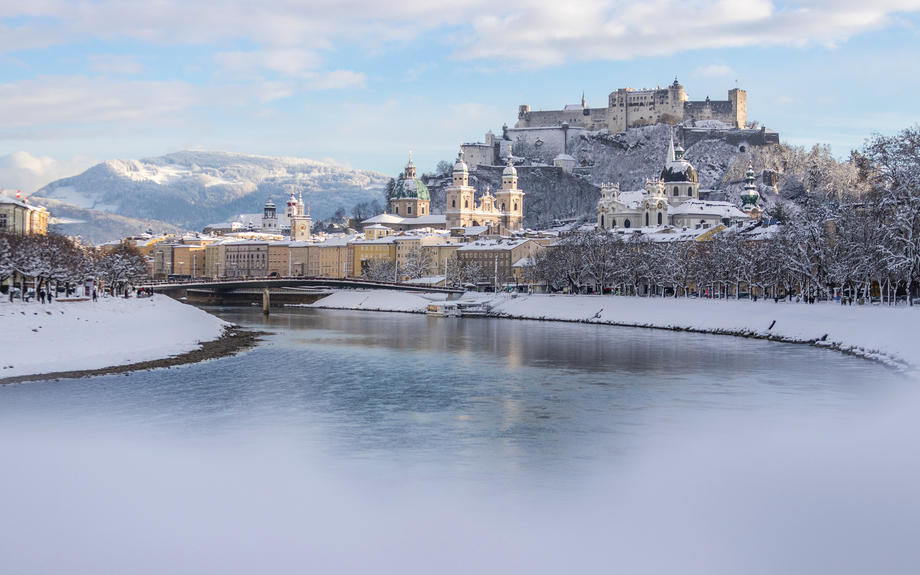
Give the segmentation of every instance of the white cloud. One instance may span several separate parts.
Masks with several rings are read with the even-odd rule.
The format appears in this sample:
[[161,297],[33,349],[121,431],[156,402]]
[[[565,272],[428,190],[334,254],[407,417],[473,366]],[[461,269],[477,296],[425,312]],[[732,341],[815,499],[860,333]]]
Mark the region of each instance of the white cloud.
[[131,75],[143,73],[145,67],[137,61],[135,56],[129,55],[96,54],[88,56],[89,62],[89,71],[111,74],[126,74]]
[[708,65],[710,66],[697,67],[692,74],[697,77],[710,78],[717,78],[732,77],[737,75],[733,69],[725,65]]
[[24,151],[19,151],[5,156],[0,156],[0,187],[15,190],[21,190],[24,195],[29,195],[51,182],[59,179],[76,175],[99,163],[99,160],[84,156],[75,156],[69,160],[58,160],[48,157],[35,157]]
[[348,70],[336,70],[334,71],[317,74],[305,84],[305,88],[311,90],[324,90],[354,88],[364,88],[367,77],[365,73],[360,73]]
[[76,3],[69,0],[47,0],[3,6],[1,14],[7,24],[0,25],[0,53],[66,44],[79,39],[127,39],[150,44],[224,44],[241,39],[257,47],[251,52],[224,52],[218,56],[230,70],[266,69],[294,77],[316,68],[319,54],[345,44],[360,46],[375,54],[391,43],[401,44],[435,30],[439,41],[456,43],[456,58],[510,61],[535,68],[575,60],[624,60],[637,57],[669,55],[688,50],[752,46],[789,46],[820,45],[833,47],[855,35],[895,24],[895,14],[920,10],[920,0],[879,0],[870,4],[857,0],[801,0],[788,5],[765,0],[588,0],[577,2],[513,0],[497,3],[484,0],[458,0],[445,10],[442,4],[412,0],[386,4],[375,0],[347,0],[340,2],[293,2],[289,0],[263,0],[257,4],[223,0],[102,0]]

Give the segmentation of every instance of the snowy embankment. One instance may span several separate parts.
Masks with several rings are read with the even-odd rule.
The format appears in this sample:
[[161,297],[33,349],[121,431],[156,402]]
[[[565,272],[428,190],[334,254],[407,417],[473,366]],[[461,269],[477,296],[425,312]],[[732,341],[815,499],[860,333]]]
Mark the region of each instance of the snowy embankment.
[[95,369],[160,359],[192,351],[198,347],[198,343],[217,339],[229,324],[195,307],[183,304],[165,296],[157,295],[149,298],[100,298],[97,302],[56,300],[52,304],[0,302],[0,379],[18,376]]
[[425,313],[430,302],[436,300],[446,300],[445,294],[427,293],[423,295],[392,290],[369,290],[365,291],[357,290],[346,290],[335,292],[305,307],[336,309],[349,309],[371,311],[404,312],[409,313]]
[[[873,306],[843,306],[838,303],[807,304],[766,300],[755,302],[748,300],[735,301],[677,298],[646,298],[609,296],[522,295],[515,297],[505,294],[467,294],[462,298],[489,301],[493,315],[512,318],[595,323],[731,335],[810,344],[836,349],[915,371],[920,370],[920,346],[916,342],[920,329],[920,308]],[[317,302],[313,307],[423,313],[431,298],[444,299],[439,295],[427,294],[423,296],[390,291],[371,292],[338,292]]]

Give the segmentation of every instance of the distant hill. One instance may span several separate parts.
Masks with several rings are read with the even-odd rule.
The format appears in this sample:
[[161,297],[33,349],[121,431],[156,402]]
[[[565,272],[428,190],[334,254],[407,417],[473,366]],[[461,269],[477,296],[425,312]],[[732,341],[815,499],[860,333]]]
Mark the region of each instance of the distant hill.
[[310,206],[312,214],[318,219],[328,218],[340,206],[347,209],[358,203],[380,198],[389,176],[371,171],[356,170],[306,159],[286,157],[267,157],[224,152],[182,151],[155,158],[112,160],[99,164],[76,176],[55,181],[34,193],[32,197],[53,199],[83,208],[127,217],[162,221],[181,228],[199,231],[209,224],[226,221],[241,213],[259,213],[270,195],[274,196],[281,210],[292,184]]
[[[96,245],[128,236],[140,234],[150,229],[155,233],[182,234],[191,231],[162,221],[130,218],[96,210],[87,209],[71,204],[48,198],[32,198],[29,202],[35,205],[41,205],[48,209],[51,214],[50,229],[67,236],[79,236],[90,243]],[[0,190],[0,194],[15,197],[15,190]]]

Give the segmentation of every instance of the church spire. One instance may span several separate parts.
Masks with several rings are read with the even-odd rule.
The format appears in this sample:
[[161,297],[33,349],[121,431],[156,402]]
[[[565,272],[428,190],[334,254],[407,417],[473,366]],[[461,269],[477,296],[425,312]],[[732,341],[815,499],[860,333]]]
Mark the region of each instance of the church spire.
[[674,145],[673,130],[670,135],[670,140],[668,152],[666,162],[670,163],[675,161],[675,149]]

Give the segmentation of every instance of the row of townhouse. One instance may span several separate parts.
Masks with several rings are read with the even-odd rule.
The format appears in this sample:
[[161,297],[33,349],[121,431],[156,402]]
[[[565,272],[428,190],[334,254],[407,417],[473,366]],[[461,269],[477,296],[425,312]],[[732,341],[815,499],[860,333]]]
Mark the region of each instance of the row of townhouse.
[[316,238],[310,241],[275,241],[257,236],[248,237],[184,236],[137,236],[102,246],[105,250],[125,243],[136,248],[147,258],[150,277],[165,279],[171,277],[210,278],[321,277],[335,278],[360,276],[371,260],[385,260],[394,264],[394,279],[401,281],[411,279],[406,272],[422,262],[425,276],[447,276],[450,266],[478,264],[486,281],[499,283],[521,281],[513,266],[532,257],[548,243],[549,239],[509,238],[491,237],[483,240],[477,236],[438,231],[410,231],[397,233],[382,226],[369,226],[363,234]]

